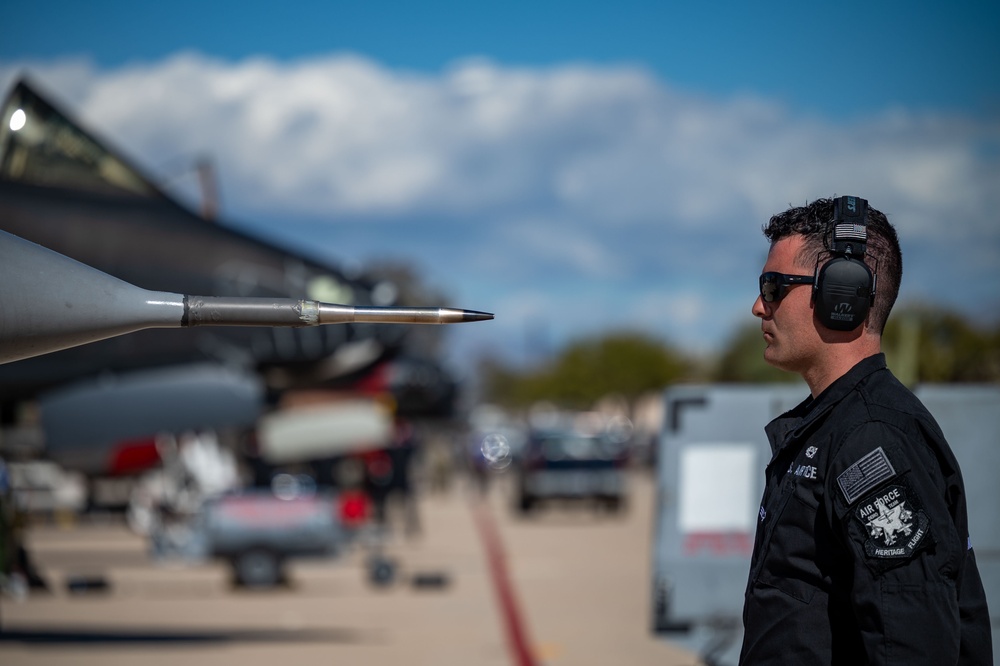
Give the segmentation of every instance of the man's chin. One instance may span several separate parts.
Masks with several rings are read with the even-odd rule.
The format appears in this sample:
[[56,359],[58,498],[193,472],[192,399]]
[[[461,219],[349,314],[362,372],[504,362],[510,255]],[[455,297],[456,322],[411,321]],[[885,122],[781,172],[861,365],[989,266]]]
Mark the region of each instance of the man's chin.
[[763,357],[766,362],[771,365],[776,365],[776,360],[778,359],[778,355],[776,350],[773,344],[767,343],[763,353]]
[[778,369],[788,371],[795,371],[788,367],[788,363],[787,359],[784,359],[772,343],[765,348],[763,356],[766,363]]

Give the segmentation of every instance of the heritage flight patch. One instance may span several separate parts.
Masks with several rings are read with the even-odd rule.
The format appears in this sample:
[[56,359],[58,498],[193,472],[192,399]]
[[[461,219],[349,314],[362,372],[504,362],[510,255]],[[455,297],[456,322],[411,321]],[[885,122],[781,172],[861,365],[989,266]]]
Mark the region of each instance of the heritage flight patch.
[[882,447],[878,447],[857,461],[838,476],[837,481],[848,505],[852,504],[859,498],[883,482],[895,476],[896,472],[889,459]]
[[864,528],[868,537],[864,545],[867,557],[884,559],[893,558],[909,558],[926,540],[929,534],[929,519],[904,485],[891,485],[864,499],[855,510],[854,515]]

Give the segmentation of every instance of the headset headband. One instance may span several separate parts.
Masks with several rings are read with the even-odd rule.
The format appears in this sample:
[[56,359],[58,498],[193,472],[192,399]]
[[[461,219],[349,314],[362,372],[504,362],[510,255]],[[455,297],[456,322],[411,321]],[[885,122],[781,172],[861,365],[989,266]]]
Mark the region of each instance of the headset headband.
[[834,215],[832,235],[830,250],[835,254],[855,258],[862,261],[866,251],[867,235],[867,218],[868,202],[864,199],[852,196],[844,196],[834,200]]

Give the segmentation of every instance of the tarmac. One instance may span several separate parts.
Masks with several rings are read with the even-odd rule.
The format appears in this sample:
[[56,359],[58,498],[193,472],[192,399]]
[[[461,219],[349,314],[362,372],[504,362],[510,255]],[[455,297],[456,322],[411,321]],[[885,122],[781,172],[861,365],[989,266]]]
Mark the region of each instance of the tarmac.
[[[462,476],[445,491],[419,493],[420,533],[408,536],[396,511],[382,550],[398,564],[395,581],[384,588],[371,584],[365,566],[370,553],[360,547],[333,559],[292,561],[287,585],[258,592],[234,587],[224,563],[159,563],[150,558],[146,543],[113,518],[31,526],[28,542],[50,590],[20,600],[0,599],[0,663],[5,666],[62,665],[278,666],[333,663],[379,666],[599,666],[616,665],[697,666],[696,656],[650,632],[650,568],[654,489],[650,473],[638,470],[629,477],[629,502],[619,515],[571,505],[553,505],[525,518],[513,513],[507,477],[498,474],[484,496]],[[71,591],[70,583],[88,583],[83,590]]]

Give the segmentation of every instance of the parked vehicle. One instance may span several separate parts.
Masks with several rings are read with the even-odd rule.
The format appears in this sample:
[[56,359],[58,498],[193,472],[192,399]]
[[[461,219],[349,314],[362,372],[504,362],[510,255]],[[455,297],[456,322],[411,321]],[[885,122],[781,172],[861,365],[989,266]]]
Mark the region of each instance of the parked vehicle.
[[235,583],[250,587],[265,587],[277,584],[284,579],[284,564],[290,557],[335,556],[343,546],[346,538],[338,513],[338,504],[335,495],[324,493],[280,498],[268,489],[221,496],[204,505],[203,528],[209,556],[227,560],[232,566]]
[[532,430],[517,462],[517,484],[516,509],[523,513],[531,512],[541,501],[556,499],[589,500],[612,511],[618,511],[624,506],[626,498],[626,480],[625,467],[628,455],[627,443],[610,431],[561,427]]

